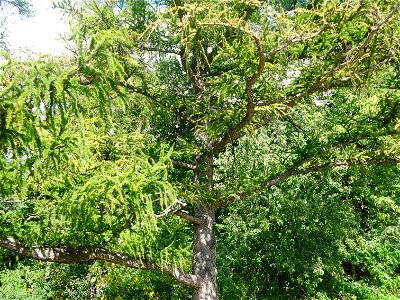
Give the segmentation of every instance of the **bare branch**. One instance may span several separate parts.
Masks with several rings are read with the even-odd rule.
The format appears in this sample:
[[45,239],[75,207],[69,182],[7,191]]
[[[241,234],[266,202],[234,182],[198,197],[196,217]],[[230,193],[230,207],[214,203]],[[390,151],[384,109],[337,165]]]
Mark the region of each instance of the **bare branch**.
[[173,160],[173,159],[171,160],[173,165],[177,167],[179,167],[190,170],[194,170],[193,171],[197,169],[197,166],[192,164],[186,163],[181,161]]
[[178,211],[185,207],[186,207],[187,204],[183,202],[178,199],[174,199],[176,200],[167,207],[167,208],[163,210],[160,214],[156,215],[157,218],[161,218],[171,214],[173,214]]
[[196,217],[189,214],[181,210],[187,206],[187,204],[183,202],[178,199],[177,199],[172,203],[164,210],[159,214],[155,217],[160,218],[173,214],[191,222],[195,224],[203,224],[204,220],[201,218]]
[[169,215],[175,215],[195,224],[203,224],[204,220],[201,218],[193,216],[183,211],[183,208],[185,208],[187,204],[180,201],[180,200],[177,199],[159,214],[155,216],[158,218],[162,218]]
[[10,237],[0,239],[0,247],[11,251],[19,255],[41,261],[64,263],[81,263],[101,260],[132,268],[160,271],[170,276],[180,282],[195,288],[199,286],[199,284],[197,276],[189,274],[179,269],[169,266],[162,266],[162,267],[151,261],[135,259],[117,252],[112,253],[102,248],[75,248],[67,246],[54,248],[35,245],[28,247],[22,244]]
[[137,48],[141,50],[151,52],[155,52],[171,54],[180,55],[180,51],[179,50],[171,49],[164,49],[156,47],[147,46],[141,45],[137,45]]
[[189,214],[181,210],[177,210],[179,211],[174,212],[175,215],[180,217],[188,221],[198,225],[204,224],[205,221],[201,218],[193,216],[194,215],[189,215]]

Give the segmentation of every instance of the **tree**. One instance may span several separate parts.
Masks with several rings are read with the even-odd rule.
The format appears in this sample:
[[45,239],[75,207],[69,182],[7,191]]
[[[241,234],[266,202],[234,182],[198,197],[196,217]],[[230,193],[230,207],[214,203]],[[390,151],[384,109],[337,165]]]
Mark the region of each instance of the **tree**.
[[[221,212],[224,217],[219,225],[218,260],[220,291],[222,299],[395,299],[399,298],[399,251],[398,244],[399,236],[397,226],[399,219],[396,213],[400,206],[399,200],[398,180],[387,180],[399,177],[397,166],[366,166],[361,168],[346,170],[339,168],[292,178],[251,199],[246,203],[240,202]],[[250,149],[238,148],[235,154],[237,159]]]
[[102,260],[129,267],[160,271],[191,287],[194,299],[218,299],[216,263],[216,225],[219,221],[217,211],[238,203],[246,203],[290,178],[328,170],[346,169],[352,170],[362,166],[396,164],[398,160],[398,43],[400,2],[386,1],[284,1],[159,1],[128,0],[71,4],[68,0],[57,4],[72,16],[72,40],[77,44],[71,59],[48,58],[30,62],[6,61],[1,72],[0,120],[2,209],[0,246],[25,256],[44,261],[67,262],[83,262]]

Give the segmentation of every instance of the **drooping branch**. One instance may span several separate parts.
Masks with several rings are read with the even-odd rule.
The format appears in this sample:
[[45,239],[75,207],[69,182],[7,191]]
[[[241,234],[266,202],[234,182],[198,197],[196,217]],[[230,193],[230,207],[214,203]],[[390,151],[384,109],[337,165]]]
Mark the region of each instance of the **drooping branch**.
[[162,266],[162,267],[151,261],[145,260],[139,260],[116,252],[112,253],[102,248],[88,248],[90,247],[75,248],[66,246],[53,248],[36,245],[28,247],[10,237],[6,237],[1,239],[0,240],[0,247],[11,251],[19,255],[41,261],[64,263],[79,263],[90,262],[98,260],[106,261],[131,268],[160,271],[170,276],[176,280],[187,285],[195,288],[199,286],[198,278],[179,269],[169,266]]
[[341,70],[357,61],[365,51],[367,47],[371,41],[374,35],[376,35],[381,27],[399,10],[400,6],[400,2],[399,1],[395,8],[384,18],[375,25],[370,31],[367,35],[364,42],[360,46],[353,48],[349,51],[348,50],[347,56],[350,56],[351,52],[355,51],[355,54],[349,59],[338,65],[330,71],[323,76],[315,85],[314,89],[317,89],[323,85],[325,81],[332,77],[336,73]]
[[[321,28],[313,33],[308,35],[304,34],[299,34],[290,38],[287,38],[285,42],[279,46],[265,53],[267,60],[271,57],[287,48],[291,45],[300,42],[302,42],[313,39],[317,37],[322,33],[326,31],[329,27],[329,23],[325,23],[325,24],[321,26]],[[363,8],[363,4],[359,3],[357,8],[353,14],[349,19],[351,19],[355,17],[361,10]]]
[[201,93],[204,89],[205,88],[204,83],[198,75],[197,77],[195,73],[192,69],[188,61],[187,47],[182,47],[181,51],[180,52],[180,59],[184,70],[193,85],[195,93],[196,94],[197,94]]
[[[265,102],[259,102],[255,105],[258,107],[267,106],[273,104],[279,103],[283,103],[285,105],[283,107],[277,108],[275,114],[269,114],[263,116],[261,121],[251,125],[251,130],[254,131],[266,126],[280,117],[284,117],[289,110],[295,107],[298,102],[306,97],[310,96],[316,92],[316,89],[311,89],[306,92],[277,98],[271,101]],[[393,56],[390,56],[377,63],[359,71],[351,73],[349,76],[331,81],[328,86],[326,85],[318,90],[320,92],[325,92],[329,90],[334,88],[345,87],[349,87],[349,83],[352,79],[378,69],[393,59]],[[378,88],[387,88],[389,87],[383,86],[375,86]],[[392,89],[397,89],[399,88],[392,87]],[[238,137],[240,138],[243,134]],[[256,114],[258,112],[256,109]],[[286,120],[290,122],[290,120]],[[295,127],[299,127],[295,125]]]
[[[196,75],[189,63],[189,56],[187,44],[182,44],[180,50],[176,52],[179,57],[184,71],[193,85],[195,94],[199,94],[203,91],[205,86],[203,81],[200,77]],[[174,0],[171,4],[172,9],[177,12],[177,16],[180,21],[184,23],[185,9],[183,8],[184,4],[184,1],[178,0]],[[182,37],[185,39],[185,36]]]
[[358,71],[353,72],[347,76],[342,78],[338,78],[329,82],[329,83],[324,85],[320,85],[320,81],[313,85],[305,91],[276,98],[271,100],[256,103],[256,107],[262,107],[269,106],[275,104],[280,103],[284,104],[287,108],[291,108],[295,106],[298,102],[307,97],[311,96],[317,92],[325,92],[335,88],[348,87],[351,80],[372,71],[377,70],[384,65],[392,60],[394,56],[390,56],[376,63]]
[[297,167],[303,163],[296,164],[295,168],[290,169],[274,177],[267,180],[261,184],[251,190],[234,195],[231,196],[227,199],[217,202],[217,207],[227,206],[235,202],[242,200],[258,193],[271,187],[292,176],[301,175],[318,172],[337,167],[363,166],[370,165],[384,165],[395,164],[400,163],[400,160],[396,159],[369,159],[371,160],[359,161],[341,161],[319,165],[312,166],[305,168],[301,169]]

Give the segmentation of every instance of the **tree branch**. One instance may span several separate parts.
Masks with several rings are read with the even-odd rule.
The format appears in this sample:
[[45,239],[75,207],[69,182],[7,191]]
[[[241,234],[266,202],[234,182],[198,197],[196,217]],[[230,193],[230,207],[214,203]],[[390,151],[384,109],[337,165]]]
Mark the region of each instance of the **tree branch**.
[[157,218],[161,218],[173,214],[195,224],[203,224],[204,220],[201,218],[193,216],[183,211],[182,209],[188,205],[178,199],[177,199],[166,208],[160,214],[156,215]]
[[240,137],[242,129],[250,123],[256,111],[255,110],[256,104],[255,106],[253,91],[253,87],[256,82],[260,77],[265,68],[266,59],[262,45],[260,39],[256,35],[256,34],[244,28],[244,27],[233,24],[226,23],[220,22],[204,22],[199,25],[208,26],[221,26],[235,29],[245,33],[251,37],[256,45],[259,61],[256,72],[252,76],[246,80],[245,90],[248,101],[246,107],[246,113],[242,120],[221,138],[214,143],[209,151],[213,155],[219,152],[224,149],[227,144],[236,139]]
[[385,159],[381,160],[375,159],[363,161],[354,162],[350,161],[342,161],[320,165],[313,166],[302,169],[298,169],[297,166],[304,164],[301,162],[296,165],[296,168],[290,169],[273,178],[269,179],[259,186],[248,191],[237,194],[231,196],[227,199],[217,202],[217,207],[227,206],[231,204],[244,199],[257,193],[261,191],[269,188],[292,176],[313,173],[330,169],[337,167],[362,166],[371,165],[383,165],[400,163],[400,160],[394,159]]
[[184,162],[171,159],[173,166],[182,168],[190,170],[194,170],[193,171],[197,169],[197,166],[192,164],[186,163]]
[[183,202],[178,199],[174,199],[176,200],[172,203],[160,213],[157,215],[156,216],[157,218],[161,218],[171,214],[175,214],[178,211],[185,207],[186,207],[187,204]]
[[156,96],[151,94],[148,92],[139,88],[127,83],[121,83],[122,86],[128,89],[133,92],[141,95],[151,100],[157,104],[165,108],[169,109],[169,107],[165,104],[167,103],[162,102],[159,97]]
[[66,246],[54,248],[35,245],[28,247],[22,244],[10,237],[0,239],[0,247],[11,251],[19,255],[41,261],[64,263],[81,263],[101,260],[132,268],[150,270],[155,270],[160,271],[170,276],[176,280],[187,285],[195,288],[199,286],[198,278],[179,269],[168,266],[164,266],[162,267],[151,261],[135,259],[116,252],[112,253],[102,248],[75,248]]
[[194,123],[192,119],[183,112],[173,108],[173,107],[169,106],[166,102],[163,102],[161,97],[154,95],[148,92],[147,91],[134,86],[128,83],[122,83],[121,81],[121,85],[126,88],[133,92],[141,95],[149,99],[158,105],[168,110],[172,111],[178,115],[183,119],[189,123],[193,125],[194,125]]
[[[380,28],[385,24],[399,11],[400,7],[400,2],[398,2],[396,6],[388,13],[388,15],[371,28],[364,41],[361,45],[354,47],[347,52],[347,56],[350,56],[352,52],[356,51],[355,54],[323,75],[320,79],[307,90],[296,94],[282,97],[267,101],[257,103],[258,107],[266,106],[278,103],[282,103],[293,102],[295,101],[311,95],[317,91],[325,91],[335,86],[339,82],[348,81],[361,72],[354,72],[349,76],[333,80],[331,83],[324,85],[326,81],[331,78],[341,70],[349,66],[357,61],[365,51],[367,47],[371,41],[374,35],[378,33]],[[385,58],[382,62],[375,65],[377,67],[390,60],[391,57]],[[372,70],[369,67],[368,70]]]
[[179,211],[174,212],[175,215],[187,220],[188,221],[199,225],[204,224],[205,221],[201,218],[190,215],[185,212],[181,210],[177,210]]
[[183,68],[190,80],[194,86],[195,95],[201,93],[204,89],[204,82],[200,79],[202,78],[199,79],[193,71],[188,61],[187,52],[187,48],[183,46],[180,52],[180,57]]
[[308,36],[303,36],[294,38],[294,37],[290,39],[280,46],[279,46],[272,50],[265,53],[266,58],[270,57],[281,51],[285,49],[289,46],[295,43],[305,41],[312,39],[316,37],[326,30],[328,27],[326,23],[321,29],[312,34]]
[[383,65],[389,62],[393,59],[393,56],[389,56],[381,61],[364,69],[352,73],[348,76],[341,78],[336,79],[331,81],[330,83],[323,86],[320,85],[321,81],[318,82],[307,90],[299,93],[285,96],[281,97],[271,100],[263,102],[259,102],[255,105],[258,107],[262,107],[269,106],[274,104],[281,103],[285,104],[288,108],[296,106],[296,102],[306,97],[310,96],[316,92],[325,92],[331,89],[338,87],[343,87],[348,82],[359,75],[363,75],[374,70],[376,70]]
[[180,51],[179,50],[169,49],[164,49],[156,47],[140,45],[137,45],[137,48],[144,51],[153,52],[159,52],[169,54],[180,55]]

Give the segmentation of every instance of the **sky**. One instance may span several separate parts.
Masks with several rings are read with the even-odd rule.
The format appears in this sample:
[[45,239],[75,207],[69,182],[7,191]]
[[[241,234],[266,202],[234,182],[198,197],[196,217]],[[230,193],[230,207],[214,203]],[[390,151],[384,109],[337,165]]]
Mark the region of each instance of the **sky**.
[[60,35],[68,30],[68,27],[62,19],[63,17],[61,12],[52,8],[52,0],[31,0],[34,11],[34,16],[30,18],[14,18],[10,21],[9,28],[8,39],[12,53],[17,56],[24,56],[31,53],[42,54],[51,54],[57,55],[69,53],[64,46],[65,44],[60,39]]

